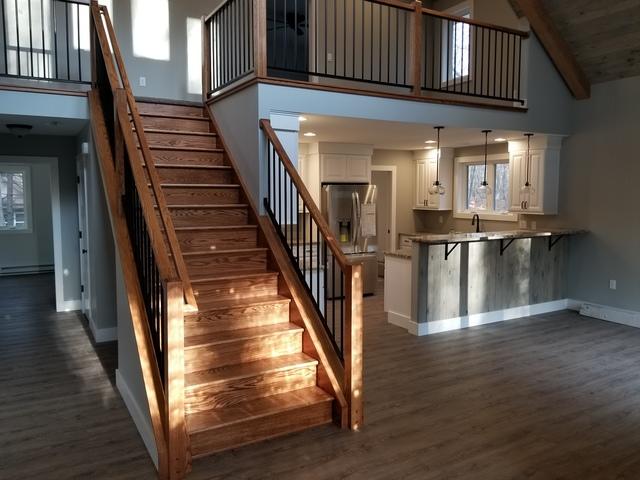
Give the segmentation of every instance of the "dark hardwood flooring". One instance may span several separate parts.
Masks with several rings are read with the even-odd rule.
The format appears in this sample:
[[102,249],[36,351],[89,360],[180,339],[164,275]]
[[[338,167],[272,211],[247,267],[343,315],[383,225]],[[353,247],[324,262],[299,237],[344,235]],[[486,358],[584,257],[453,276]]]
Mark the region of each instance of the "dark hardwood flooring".
[[[324,427],[194,461],[191,479],[489,479],[640,479],[640,329],[582,318],[573,313],[564,312],[419,338],[386,323],[381,294],[365,300],[365,428],[355,433]],[[12,279],[0,278],[0,400],[0,478],[98,478],[103,479],[154,478],[153,467],[113,383],[115,347],[92,347],[78,314],[54,314],[51,294],[45,292],[46,277],[20,277]]]

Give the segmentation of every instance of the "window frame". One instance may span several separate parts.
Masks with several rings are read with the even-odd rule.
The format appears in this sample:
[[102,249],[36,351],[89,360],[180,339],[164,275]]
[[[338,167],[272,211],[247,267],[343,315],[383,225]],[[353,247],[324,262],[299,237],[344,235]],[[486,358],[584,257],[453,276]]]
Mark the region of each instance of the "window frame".
[[[499,221],[516,222],[519,220],[519,214],[512,212],[497,212],[494,210],[495,194],[495,164],[509,164],[509,153],[488,155],[487,160],[488,171],[487,172],[487,180],[492,189],[493,193],[489,199],[487,209],[467,209],[468,172],[467,167],[470,165],[484,165],[484,156],[456,157],[454,161],[454,210],[453,214],[454,218],[465,219],[471,219],[475,213],[481,215],[482,219]],[[508,196],[510,196],[510,190],[511,178],[509,178],[509,183],[507,187]]]
[[24,228],[20,228],[0,226],[0,235],[7,234],[29,234],[33,232],[31,186],[31,168],[29,164],[0,163],[0,174],[7,173],[19,173],[23,174],[23,178],[25,219],[26,227]]
[[[447,61],[447,68],[442,70],[440,82],[442,88],[446,89],[459,83],[471,82],[473,79],[471,66],[475,64],[475,39],[470,25],[463,22],[454,22],[454,28],[459,23],[463,25],[469,25],[469,37],[470,43],[468,59],[467,75],[455,76],[456,65],[455,44],[450,50],[448,39],[444,28],[441,32],[441,48],[441,62]],[[474,18],[474,6],[475,0],[465,0],[443,11],[443,13],[460,17]],[[453,40],[453,32],[449,30],[449,36]]]

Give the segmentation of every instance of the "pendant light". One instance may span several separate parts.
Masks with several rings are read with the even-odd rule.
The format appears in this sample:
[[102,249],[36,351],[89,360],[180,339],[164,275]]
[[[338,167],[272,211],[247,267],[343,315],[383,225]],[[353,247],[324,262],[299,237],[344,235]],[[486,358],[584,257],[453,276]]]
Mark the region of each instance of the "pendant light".
[[434,194],[445,195],[445,188],[440,181],[439,176],[439,171],[441,155],[440,144],[440,132],[445,127],[441,126],[437,126],[433,128],[437,131],[437,147],[436,154],[437,158],[436,165],[436,179],[430,187],[429,192],[430,194]]
[[521,197],[527,197],[523,199],[528,201],[528,196],[535,191],[530,181],[531,167],[531,160],[530,147],[531,137],[535,135],[532,133],[527,133],[523,134],[527,137],[527,145],[526,162],[525,166],[526,170],[526,175],[525,184],[520,188]]
[[484,161],[484,178],[481,184],[478,188],[478,192],[484,195],[488,196],[491,194],[492,190],[487,181],[487,177],[488,167],[487,163],[488,157],[488,134],[492,132],[492,130],[483,130],[482,132],[485,136]]

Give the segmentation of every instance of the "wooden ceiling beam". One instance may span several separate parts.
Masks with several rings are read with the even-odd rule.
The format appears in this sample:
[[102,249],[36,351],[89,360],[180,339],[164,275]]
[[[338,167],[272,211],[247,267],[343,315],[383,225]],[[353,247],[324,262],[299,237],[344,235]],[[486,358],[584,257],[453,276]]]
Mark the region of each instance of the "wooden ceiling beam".
[[533,30],[539,39],[575,98],[579,100],[590,98],[591,85],[587,77],[574,56],[569,45],[562,36],[549,15],[541,0],[510,0],[521,11],[528,20]]

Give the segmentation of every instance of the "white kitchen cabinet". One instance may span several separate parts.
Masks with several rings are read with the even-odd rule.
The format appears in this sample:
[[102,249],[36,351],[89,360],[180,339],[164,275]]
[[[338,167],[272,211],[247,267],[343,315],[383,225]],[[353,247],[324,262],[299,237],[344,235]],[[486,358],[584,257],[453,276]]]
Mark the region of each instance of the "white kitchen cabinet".
[[304,153],[300,155],[300,172],[302,178],[317,204],[320,205],[320,191],[322,183],[371,183],[371,166],[373,151],[373,147],[369,145],[324,143],[315,144],[300,144],[300,151]]
[[320,154],[320,177],[322,183],[370,183],[371,177],[371,156],[359,155],[331,154]]
[[430,150],[414,152],[415,172],[414,205],[414,210],[437,210],[441,211],[452,210],[453,204],[453,164],[454,154],[453,149],[447,148],[442,148],[441,152],[439,178],[441,183],[445,189],[444,195],[429,193],[429,190],[438,177],[438,173],[437,154],[436,150]]
[[509,142],[510,172],[510,198],[509,203],[511,212],[540,215],[556,215],[558,211],[559,177],[560,149],[561,137],[539,137],[532,141],[532,147],[530,151],[529,172],[529,180],[531,188],[529,193],[523,193],[522,188],[527,180],[527,151],[526,142]]

